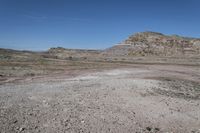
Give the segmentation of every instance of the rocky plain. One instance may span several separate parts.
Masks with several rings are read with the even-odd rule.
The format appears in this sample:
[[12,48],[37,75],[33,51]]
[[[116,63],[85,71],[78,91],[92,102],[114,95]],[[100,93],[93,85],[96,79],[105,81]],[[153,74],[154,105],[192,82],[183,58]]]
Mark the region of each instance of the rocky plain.
[[150,32],[142,32],[131,36],[123,42],[105,50],[90,50],[58,48],[52,48],[47,51],[41,52],[21,51],[6,49],[0,49],[0,133],[64,133],[77,133],[81,132],[88,133],[144,133],[200,133],[200,39],[194,38],[181,37],[176,35],[164,35],[160,33]]

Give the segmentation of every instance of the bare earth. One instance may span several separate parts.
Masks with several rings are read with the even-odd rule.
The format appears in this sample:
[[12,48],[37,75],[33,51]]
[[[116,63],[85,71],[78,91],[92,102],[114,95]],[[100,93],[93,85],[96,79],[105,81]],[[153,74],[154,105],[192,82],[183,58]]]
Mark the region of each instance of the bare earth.
[[41,132],[44,133],[57,133],[70,132],[68,133],[89,132],[94,133],[117,132],[121,133],[130,132],[153,132],[194,133],[200,133],[200,70],[199,66],[191,66],[155,65],[138,65],[128,67],[90,72],[90,71],[74,76],[70,76],[66,74],[59,75],[55,75],[51,77],[44,77],[33,79],[25,79],[21,81],[12,83],[3,83],[0,87],[0,133],[26,132],[33,133]]

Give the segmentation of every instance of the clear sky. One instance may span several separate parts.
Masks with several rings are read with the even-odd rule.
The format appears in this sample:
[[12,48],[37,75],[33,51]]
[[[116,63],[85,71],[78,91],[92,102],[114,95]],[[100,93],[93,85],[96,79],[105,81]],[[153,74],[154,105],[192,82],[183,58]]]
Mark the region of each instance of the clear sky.
[[200,37],[200,0],[0,0],[0,47],[3,48],[22,49],[31,50],[46,50],[51,47],[55,47],[59,46],[67,48],[79,48],[100,49],[104,49],[122,41],[132,34],[137,32],[148,31],[154,31],[166,34],[177,34],[185,36]]

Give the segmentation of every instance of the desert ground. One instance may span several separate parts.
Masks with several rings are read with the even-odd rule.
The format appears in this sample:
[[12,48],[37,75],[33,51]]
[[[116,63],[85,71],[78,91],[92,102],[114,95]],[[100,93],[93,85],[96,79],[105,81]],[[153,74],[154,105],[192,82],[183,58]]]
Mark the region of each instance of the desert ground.
[[[123,133],[131,133],[135,132],[140,133],[200,133],[200,65],[161,64],[154,63],[148,64],[133,63],[121,64],[117,63],[91,64],[89,66],[77,64],[76,62],[71,65],[75,69],[67,69],[57,73],[37,75],[33,74],[23,74],[26,76],[18,76],[25,71],[17,72],[20,74],[16,76],[17,70],[19,67],[15,62],[14,69],[7,68],[4,61],[1,66],[4,73],[14,73],[14,75],[1,76],[0,95],[0,132],[3,133],[35,133],[39,132],[44,133],[77,133],[81,132],[88,133]],[[6,69],[13,70],[7,72]],[[61,65],[56,68],[59,69]]]
[[200,39],[164,35],[159,33],[151,32],[145,32],[132,35],[124,42],[104,50],[68,49],[60,47],[50,49],[46,51],[35,52],[31,51],[20,51],[8,49],[0,49],[0,133],[81,133],[180,133],[200,133]]

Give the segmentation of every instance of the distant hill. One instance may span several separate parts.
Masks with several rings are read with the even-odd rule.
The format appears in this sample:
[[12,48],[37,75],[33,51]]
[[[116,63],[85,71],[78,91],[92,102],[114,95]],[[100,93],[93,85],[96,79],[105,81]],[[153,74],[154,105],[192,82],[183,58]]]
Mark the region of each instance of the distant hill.
[[142,33],[137,33],[133,35],[132,35],[127,39],[121,43],[105,50],[103,53],[104,55],[117,56],[193,56],[200,55],[200,39],[195,38],[183,37],[176,35],[165,35],[161,33],[153,32],[140,32]]
[[132,35],[122,42],[110,48],[103,50],[76,49],[69,49],[60,47],[52,48],[46,51],[41,52],[21,51],[14,50],[8,49],[0,49],[0,60],[36,60],[39,58],[48,58],[70,60],[94,60],[92,61],[101,60],[106,60],[110,61],[124,59],[130,60],[134,57],[152,57],[150,56],[157,57],[181,57],[185,58],[196,57],[200,57],[200,39],[196,38],[183,37],[176,35],[165,35],[161,33],[153,32],[140,32]]
[[80,49],[70,49],[59,47],[55,47],[57,48],[50,48],[46,53],[49,55],[54,56],[61,59],[79,58],[90,59],[88,58],[93,58],[99,56],[102,51],[100,50],[96,50]]

